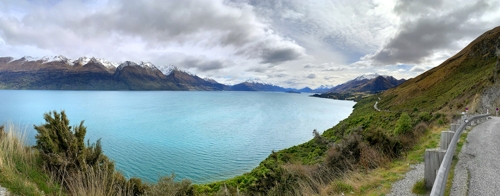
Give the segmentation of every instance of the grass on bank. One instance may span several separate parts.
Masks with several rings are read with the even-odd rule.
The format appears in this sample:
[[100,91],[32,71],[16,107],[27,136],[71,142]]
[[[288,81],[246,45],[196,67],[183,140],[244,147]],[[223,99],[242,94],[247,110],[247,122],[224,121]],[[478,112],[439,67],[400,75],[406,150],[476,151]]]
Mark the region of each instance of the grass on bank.
[[8,189],[12,193],[16,195],[63,195],[61,187],[58,183],[54,182],[50,176],[43,170],[43,163],[37,151],[26,146],[26,135],[11,125],[5,127],[0,125],[0,184]]
[[[411,170],[410,165],[415,164],[422,163],[426,148],[436,148],[438,145],[440,134],[445,128],[441,127],[433,127],[422,136],[417,143],[406,155],[392,161],[373,170],[367,171],[357,171],[351,172],[340,180],[345,183],[353,189],[347,195],[384,195],[389,193],[393,183],[402,179],[409,170]],[[340,194],[343,192],[337,191],[334,183],[328,187],[326,192],[321,195]]]

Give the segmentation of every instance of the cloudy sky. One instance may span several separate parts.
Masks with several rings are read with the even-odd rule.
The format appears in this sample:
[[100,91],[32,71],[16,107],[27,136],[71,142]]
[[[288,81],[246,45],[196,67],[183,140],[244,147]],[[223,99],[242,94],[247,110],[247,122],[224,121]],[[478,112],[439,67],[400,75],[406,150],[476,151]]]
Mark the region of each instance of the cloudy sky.
[[437,65],[457,52],[485,31],[500,25],[500,1],[482,0],[475,1],[461,0],[440,1],[436,0],[272,0],[160,0],[138,1],[96,0],[0,0],[0,56],[10,56],[18,58],[25,56],[39,57],[61,55],[74,59],[84,56],[103,58],[113,62],[134,61],[148,61],[158,66],[171,64],[203,77],[209,77],[226,84],[234,84],[250,79],[257,79],[286,87],[316,87],[320,85],[336,85],[366,73],[377,73],[403,78],[413,77]]

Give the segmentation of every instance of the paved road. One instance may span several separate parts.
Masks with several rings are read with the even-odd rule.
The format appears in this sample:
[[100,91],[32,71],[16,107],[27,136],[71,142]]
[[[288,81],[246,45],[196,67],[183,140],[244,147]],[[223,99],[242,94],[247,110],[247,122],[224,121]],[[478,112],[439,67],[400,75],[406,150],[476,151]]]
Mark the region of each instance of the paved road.
[[455,172],[456,174],[452,188],[452,193],[449,195],[465,195],[468,187],[468,195],[479,196],[500,195],[500,117],[493,117],[490,120],[478,125],[471,130],[468,135],[467,141],[459,155],[459,160]]

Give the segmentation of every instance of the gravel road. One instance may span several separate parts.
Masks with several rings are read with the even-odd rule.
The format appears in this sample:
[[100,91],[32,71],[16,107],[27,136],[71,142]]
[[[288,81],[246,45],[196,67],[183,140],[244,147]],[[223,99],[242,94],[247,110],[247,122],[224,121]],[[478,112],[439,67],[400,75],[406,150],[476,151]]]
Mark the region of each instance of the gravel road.
[[411,165],[409,166],[413,169],[412,170],[406,173],[404,179],[400,180],[393,184],[391,189],[391,193],[388,194],[388,196],[416,196],[417,194],[412,194],[412,189],[415,183],[419,180],[423,179],[424,177],[424,163],[420,163],[420,164]]
[[7,194],[7,190],[4,188],[0,186],[0,196],[6,196]]
[[500,117],[492,117],[492,119],[476,126],[468,133],[467,141],[459,155],[459,161],[455,169],[455,177],[453,182],[451,195],[457,195],[459,196],[468,194],[473,196],[488,195],[499,195],[500,191],[500,174],[499,170],[500,166]]

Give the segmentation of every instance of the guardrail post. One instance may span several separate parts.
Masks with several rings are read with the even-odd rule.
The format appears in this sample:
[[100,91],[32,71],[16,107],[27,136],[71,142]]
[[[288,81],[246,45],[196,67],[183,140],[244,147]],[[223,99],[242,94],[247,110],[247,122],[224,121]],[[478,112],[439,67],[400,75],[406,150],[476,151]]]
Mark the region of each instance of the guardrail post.
[[455,133],[456,132],[450,131],[443,131],[441,132],[440,143],[440,149],[445,150],[447,150],[450,143]]
[[456,132],[458,128],[460,125],[461,124],[451,124],[450,127],[450,131],[455,132]]
[[446,151],[447,150],[437,149],[426,149],[425,154],[424,160],[425,162],[425,169],[424,174],[425,184],[428,189],[432,189],[432,187],[436,178],[436,174],[445,155]]

